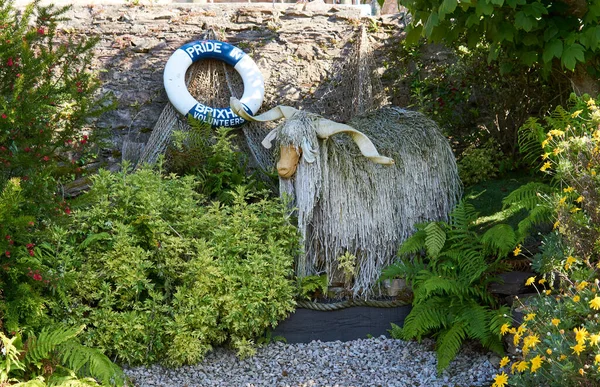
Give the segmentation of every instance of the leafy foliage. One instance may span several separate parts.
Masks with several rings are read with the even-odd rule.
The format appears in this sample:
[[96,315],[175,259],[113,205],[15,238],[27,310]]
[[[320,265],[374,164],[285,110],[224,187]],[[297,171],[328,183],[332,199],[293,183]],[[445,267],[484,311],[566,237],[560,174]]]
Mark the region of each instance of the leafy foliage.
[[438,371],[445,369],[458,352],[465,339],[476,339],[486,347],[498,352],[504,352],[498,330],[508,309],[498,306],[498,302],[487,292],[487,285],[495,279],[494,275],[504,267],[501,260],[516,244],[515,232],[508,225],[499,225],[490,229],[481,237],[473,230],[477,214],[472,205],[462,200],[452,212],[449,222],[433,222],[418,226],[416,233],[405,241],[398,252],[403,259],[383,272],[383,278],[404,277],[412,287],[414,293],[413,308],[405,320],[403,328],[393,327],[392,336],[404,339],[420,338],[431,333],[437,338]]
[[15,336],[11,339],[0,332],[1,348],[6,355],[0,363],[0,383],[8,383],[20,381],[17,385],[45,386],[100,386],[96,380],[100,380],[103,385],[124,385],[125,380],[122,370],[99,351],[83,346],[73,339],[80,334],[84,327],[70,327],[59,326],[51,328],[45,328],[37,335],[30,334],[24,344],[20,335]]
[[253,353],[253,340],[293,310],[294,285],[291,279],[293,257],[298,248],[298,238],[295,228],[288,223],[286,206],[278,200],[268,199],[264,193],[250,192],[241,185],[231,195],[231,205],[215,202],[207,206],[197,190],[201,184],[193,177],[161,176],[160,172],[145,168],[129,174],[126,166],[123,172],[115,174],[104,171],[93,177],[93,187],[83,198],[81,207],[74,211],[73,223],[68,229],[54,228],[55,257],[67,265],[65,270],[76,272],[76,283],[70,295],[70,309],[62,312],[63,318],[89,326],[83,336],[85,344],[98,347],[112,357],[130,364],[162,362],[172,366],[197,363],[213,345],[229,342],[241,356]]
[[445,42],[451,45],[457,45],[463,42],[474,48],[482,39],[489,45],[488,61],[504,59],[503,67],[506,73],[516,62],[528,66],[540,64],[547,72],[551,70],[555,58],[566,70],[574,70],[578,63],[585,63],[595,58],[600,50],[600,7],[595,0],[583,0],[575,2],[565,1],[531,0],[480,0],[468,2],[460,2],[456,0],[430,1],[425,0],[400,0],[399,3],[407,7],[413,16],[411,23],[407,29],[406,40],[416,42],[422,35],[436,42]]
[[262,189],[262,183],[254,174],[248,175],[247,159],[245,155],[235,144],[235,139],[233,133],[235,129],[222,127],[213,131],[209,124],[190,118],[190,131],[174,133],[173,140],[167,152],[167,158],[166,167],[170,172],[174,172],[180,175],[191,174],[198,176],[201,182],[199,188],[201,193],[211,199],[215,199],[225,203],[230,203],[232,198],[229,192],[239,185],[245,185],[252,189]]
[[81,176],[96,150],[90,145],[103,136],[102,131],[89,129],[89,120],[112,106],[107,98],[97,98],[99,80],[90,71],[93,49],[98,38],[73,39],[61,33],[57,27],[68,7],[41,6],[39,0],[27,5],[22,12],[14,9],[11,1],[0,0],[0,95],[0,188],[12,177],[21,177],[24,194],[36,205],[28,205],[28,211],[35,216],[60,213],[66,210],[60,196],[53,196],[57,189],[57,182],[69,182],[76,176]]

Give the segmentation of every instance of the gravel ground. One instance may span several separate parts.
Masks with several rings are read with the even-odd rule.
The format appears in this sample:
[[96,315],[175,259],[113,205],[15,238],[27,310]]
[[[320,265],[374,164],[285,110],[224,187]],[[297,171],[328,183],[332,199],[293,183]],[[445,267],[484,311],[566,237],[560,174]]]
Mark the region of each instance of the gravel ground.
[[174,369],[167,369],[160,366],[140,367],[124,370],[137,387],[257,387],[261,386],[270,387],[391,387],[418,386],[436,387],[451,386],[490,386],[496,373],[499,359],[496,355],[482,352],[473,345],[466,345],[457,357],[441,375],[436,374],[436,360],[433,341],[424,339],[421,343],[382,338],[363,339],[347,342],[324,342],[316,341],[306,344],[295,344],[273,343],[259,349],[255,357],[239,360],[231,350],[218,348],[209,354],[201,364]]

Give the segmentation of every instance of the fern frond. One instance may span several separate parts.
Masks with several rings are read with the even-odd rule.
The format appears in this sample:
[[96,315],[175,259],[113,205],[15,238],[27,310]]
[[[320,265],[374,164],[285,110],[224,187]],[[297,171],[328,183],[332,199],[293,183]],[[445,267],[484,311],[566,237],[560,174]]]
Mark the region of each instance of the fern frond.
[[57,349],[62,344],[76,337],[84,328],[84,326],[77,326],[79,327],[61,328],[44,328],[37,337],[31,336],[28,341],[27,350],[26,354],[23,360],[24,364],[38,364],[43,360],[48,359],[53,351]]
[[485,232],[481,238],[481,241],[486,249],[488,251],[499,256],[505,256],[512,250],[513,250],[517,243],[517,237],[512,227],[507,224],[497,224]]
[[489,319],[489,308],[481,305],[473,301],[471,301],[462,306],[460,313],[460,319],[466,322],[467,335],[471,338],[479,340],[484,340],[490,333],[488,328],[489,324],[488,317]]
[[530,211],[539,206],[547,204],[547,198],[556,190],[547,184],[536,182],[530,182],[513,191],[503,199],[503,208],[505,209],[511,207],[523,208]]
[[402,338],[408,340],[416,338],[420,339],[424,334],[446,328],[451,322],[445,308],[447,305],[447,298],[439,297],[434,296],[421,303],[413,305],[411,311],[404,321],[404,325],[402,329]]
[[66,367],[73,370],[79,376],[91,376],[99,380],[104,384],[122,386],[126,380],[122,370],[98,349],[87,347],[75,341],[70,341],[60,348],[62,355],[61,360]]
[[441,331],[437,337],[436,350],[438,363],[437,366],[438,374],[440,374],[443,370],[447,368],[451,361],[455,358],[459,351],[466,336],[466,330],[465,323],[461,322],[456,322],[448,329]]
[[550,222],[554,213],[552,207],[544,205],[541,205],[531,210],[526,218],[519,222],[517,232],[520,237],[527,235],[531,228],[537,225],[541,224],[545,222]]
[[468,230],[472,223],[477,219],[478,215],[474,206],[470,203],[465,200],[461,200],[457,205],[450,215],[450,224],[454,230]]
[[538,122],[536,118],[528,118],[518,131],[518,142],[519,150],[522,155],[522,159],[528,164],[533,165],[537,163],[542,151],[541,143],[543,142],[546,136],[546,133],[543,126]]
[[427,232],[423,229],[418,228],[416,232],[404,241],[400,247],[397,255],[406,256],[420,252],[425,248],[426,242]]
[[440,226],[437,222],[431,222],[423,229],[426,233],[425,242],[425,246],[429,255],[433,258],[437,257],[440,252],[443,248],[446,241],[446,234],[444,230]]

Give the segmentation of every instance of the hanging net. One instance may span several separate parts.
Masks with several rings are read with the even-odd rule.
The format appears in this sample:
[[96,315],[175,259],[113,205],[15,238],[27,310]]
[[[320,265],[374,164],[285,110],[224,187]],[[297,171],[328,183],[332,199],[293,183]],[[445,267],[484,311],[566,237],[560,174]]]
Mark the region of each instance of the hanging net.
[[[386,100],[380,80],[375,71],[370,41],[364,25],[350,41],[355,42],[346,45],[342,55],[331,66],[329,82],[320,86],[315,92],[316,102],[302,106],[306,110],[311,111],[338,122],[346,122],[356,115],[365,113],[385,104]],[[233,67],[216,60],[202,60],[191,65],[186,76],[186,83],[191,95],[197,100],[209,106],[220,107],[227,107],[231,96],[240,98],[244,90],[242,79]],[[123,143],[123,158],[138,164],[147,163],[152,164],[166,151],[174,131],[189,131],[190,127],[186,118],[179,114],[169,102],[163,110],[156,123],[149,139],[143,148],[128,142]],[[265,123],[249,122],[240,129],[244,137],[238,139],[237,145],[252,156],[253,166],[266,170],[271,170],[276,162],[273,152],[260,144],[265,136],[277,123]],[[201,39],[223,40],[214,30],[208,30]]]

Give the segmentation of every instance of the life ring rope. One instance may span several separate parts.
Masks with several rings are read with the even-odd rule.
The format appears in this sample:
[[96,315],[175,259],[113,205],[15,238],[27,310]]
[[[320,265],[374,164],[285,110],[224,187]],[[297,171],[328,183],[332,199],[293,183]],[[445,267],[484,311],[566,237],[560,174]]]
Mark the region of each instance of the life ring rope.
[[240,74],[244,85],[244,91],[240,100],[248,114],[253,115],[257,113],[264,99],[264,79],[256,64],[248,55],[238,48],[228,43],[214,40],[203,40],[187,43],[174,52],[166,63],[163,77],[165,89],[169,100],[180,113],[208,123],[213,127],[236,127],[241,125],[246,121],[234,113],[230,107],[224,108],[214,108],[198,102],[189,92],[185,83],[185,75],[187,70],[192,63],[205,59],[215,59],[230,65]]

